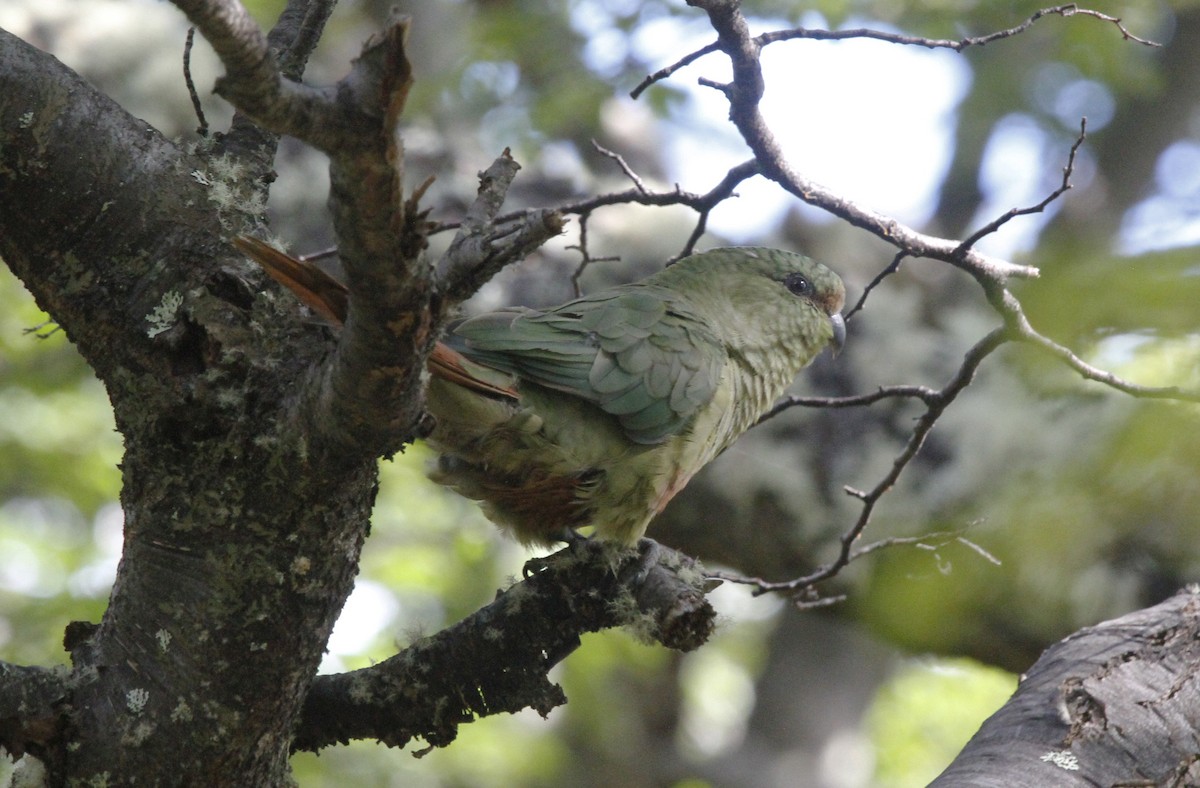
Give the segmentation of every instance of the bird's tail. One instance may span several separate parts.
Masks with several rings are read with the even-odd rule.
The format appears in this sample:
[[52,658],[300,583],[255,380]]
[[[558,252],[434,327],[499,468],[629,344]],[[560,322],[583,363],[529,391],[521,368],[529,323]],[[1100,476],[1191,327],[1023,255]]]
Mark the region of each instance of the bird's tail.
[[242,252],[257,263],[274,279],[293,293],[316,313],[338,327],[343,325],[348,312],[349,299],[347,287],[315,265],[296,259],[258,239],[246,235],[233,238],[233,244]]
[[[349,293],[347,287],[315,265],[295,258],[253,237],[239,236],[233,239],[234,245],[251,259],[255,261],[274,279],[296,295],[301,301],[335,326],[342,327],[348,313]],[[433,376],[488,397],[510,400],[518,399],[512,376],[469,360],[460,353],[439,341],[432,350],[427,362],[427,368]]]

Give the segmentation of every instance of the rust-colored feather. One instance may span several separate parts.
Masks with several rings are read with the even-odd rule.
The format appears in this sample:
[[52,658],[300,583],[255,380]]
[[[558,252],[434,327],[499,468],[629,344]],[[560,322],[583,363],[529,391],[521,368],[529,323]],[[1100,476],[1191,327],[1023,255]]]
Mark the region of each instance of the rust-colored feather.
[[514,387],[503,387],[483,380],[468,371],[467,365],[474,362],[469,362],[460,354],[442,342],[438,342],[433,349],[427,361],[427,368],[432,375],[476,392],[489,396],[515,400],[520,396]]
[[[263,267],[270,276],[289,290],[319,315],[337,327],[343,326],[348,310],[348,288],[315,265],[296,259],[256,238],[240,235],[233,239],[234,246]],[[429,358],[426,366],[432,375],[485,395],[515,400],[518,396],[516,389],[495,384],[472,375],[468,368],[469,362],[459,353],[438,341]]]
[[343,325],[348,311],[348,289],[340,282],[315,265],[296,259],[256,238],[238,235],[232,242],[239,250],[258,263],[274,279],[292,292],[305,304],[326,320],[339,327]]

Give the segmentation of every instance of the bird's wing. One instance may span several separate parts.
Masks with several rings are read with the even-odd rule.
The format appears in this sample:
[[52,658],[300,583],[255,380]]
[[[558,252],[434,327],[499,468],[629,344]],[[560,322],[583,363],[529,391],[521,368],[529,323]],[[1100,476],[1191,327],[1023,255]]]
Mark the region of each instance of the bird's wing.
[[447,341],[471,360],[511,372],[530,382],[588,400],[617,418],[629,439],[642,444],[655,444],[678,432],[715,394],[727,355],[716,336],[665,289],[634,285],[581,299],[548,311],[509,309],[474,317],[457,327]]

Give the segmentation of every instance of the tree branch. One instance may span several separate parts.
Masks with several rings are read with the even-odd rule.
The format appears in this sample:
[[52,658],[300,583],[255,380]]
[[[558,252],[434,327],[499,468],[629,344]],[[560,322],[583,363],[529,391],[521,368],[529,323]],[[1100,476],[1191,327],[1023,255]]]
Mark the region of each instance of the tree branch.
[[447,306],[453,306],[468,298],[497,273],[512,262],[522,259],[549,239],[562,232],[564,225],[561,213],[553,210],[528,211],[507,222],[498,222],[496,218],[511,184],[520,166],[506,149],[487,170],[479,174],[480,184],[476,198],[459,224],[459,230],[437,265],[439,287]]
[[863,503],[857,521],[841,536],[839,553],[833,561],[802,577],[787,581],[775,582],[726,574],[713,575],[720,579],[753,586],[756,595],[771,592],[789,593],[798,601],[814,586],[835,576],[857,556],[853,547],[868,524],[878,502],[893,486],[907,466],[916,455],[941,415],[970,383],[982,362],[1005,342],[1012,341],[1008,329],[1001,327],[989,333],[966,353],[962,364],[954,376],[942,389],[935,391],[922,387],[896,387],[860,397],[829,400],[815,403],[839,407],[872,403],[889,396],[911,396],[921,399],[926,405],[926,409],[917,422],[903,450],[893,461],[892,469],[869,492],[846,486],[845,492]]
[[[328,153],[350,146],[359,147],[369,143],[362,134],[363,113],[362,91],[369,89],[371,79],[357,84],[344,80],[335,90],[311,88],[285,77],[270,49],[268,39],[238,0],[172,0],[214,48],[226,70],[226,75],[217,82],[216,91],[261,125],[277,133],[295,136]],[[297,74],[305,42],[295,48],[289,47],[286,61],[289,75]],[[298,0],[287,7],[283,19],[294,19],[301,7]],[[339,98],[350,99],[339,104],[335,101]]]
[[[1089,16],[1115,25],[1125,39],[1153,47],[1162,47],[1159,43],[1133,35],[1122,23],[1121,19],[1088,9],[1081,9],[1074,2],[1039,10],[1017,26],[980,36],[957,39],[934,39],[866,28],[847,29],[834,31],[819,29],[796,28],[773,31],[761,34],[754,38],[760,47],[777,42],[801,39],[831,41],[858,39],[871,39],[894,44],[917,46],[931,49],[946,48],[959,52],[970,47],[981,47],[993,42],[1024,33],[1040,19],[1053,15],[1067,17],[1076,15]],[[647,76],[629,94],[635,100],[650,86],[671,76],[676,72],[706,55],[720,51],[720,41],[708,45],[685,56],[674,63]]]
[[[294,135],[330,155],[331,193],[329,203],[350,294],[350,312],[333,358],[316,370],[298,403],[300,417],[316,440],[314,448],[332,448],[346,454],[389,455],[412,438],[421,414],[420,394],[422,362],[436,338],[440,314],[430,309],[434,282],[429,268],[418,263],[427,231],[414,197],[406,202],[403,195],[403,151],[397,128],[413,76],[406,54],[407,19],[395,20],[383,33],[368,41],[348,76],[330,90],[316,90],[284,78],[259,29],[236,0],[176,0],[178,5],[212,44],[227,69],[216,90],[253,119],[274,132]],[[324,2],[306,10],[286,63],[293,70],[328,10]],[[288,10],[298,17],[298,4]]]
[[[691,208],[699,214],[697,225],[680,253],[673,260],[689,255],[694,251],[695,244],[704,233],[708,216],[719,203],[732,196],[740,183],[761,173],[758,163],[754,158],[730,168],[719,183],[704,194],[685,191],[678,187],[668,192],[652,192],[640,178],[620,161],[618,166],[633,180],[635,187],[624,191],[605,194],[556,206],[553,210],[560,214],[586,216],[603,207],[622,204],[634,204],[663,207],[681,205]],[[526,212],[515,211],[498,216],[495,222],[510,222],[522,218]],[[437,225],[430,234],[460,228],[462,222],[450,222]],[[600,148],[601,152],[610,157],[621,158],[615,154]]]
[[702,79],[702,83],[718,89],[729,99],[731,119],[755,155],[763,174],[803,201],[825,210],[855,226],[865,229],[914,256],[938,259],[964,269],[980,280],[1002,287],[1010,277],[1029,278],[1038,276],[1037,268],[1010,263],[969,249],[964,252],[961,243],[920,233],[887,216],[859,206],[799,174],[787,162],[781,147],[762,116],[759,107],[764,85],[759,58],[761,46],[750,34],[748,25],[735,0],[689,0],[689,4],[706,11],[719,37],[720,48],[730,57],[734,76],[733,83],[721,85]]
[[632,627],[639,635],[685,652],[703,645],[714,627],[715,612],[704,597],[706,580],[692,560],[644,539],[639,553],[592,540],[530,562],[531,576],[497,595],[497,600],[455,625],[419,641],[387,661],[350,673],[317,677],[305,704],[294,748],[313,751],[335,743],[372,738],[392,746],[402,746],[418,735],[432,746],[445,746],[454,740],[459,726],[486,715],[532,708],[544,716],[567,700],[561,689],[547,680],[547,671],[577,648],[581,634],[619,626]]
[[[207,187],[190,173],[197,163],[49,55],[0,30],[0,169],[5,173],[0,195],[0,256],[71,339],[103,381],[132,368],[148,372],[146,380],[167,386],[169,364],[193,367],[192,357],[209,341],[193,330],[192,315],[216,288],[246,296],[246,285],[211,263],[220,230]],[[79,140],[87,140],[90,156],[80,157]],[[146,204],[145,194],[161,195]]]
[[62,718],[61,706],[69,695],[70,690],[67,671],[60,669],[20,666],[0,661],[0,748],[16,759],[28,751],[38,754],[55,740],[59,734]]
[[983,726],[932,786],[990,785],[1021,786],[1179,786],[1200,784],[1200,688],[1194,680],[1198,665],[1195,645],[1200,635],[1200,598],[1196,587],[1190,587],[1160,604],[1077,632],[1048,649],[1022,678],[1017,692]]
[[799,28],[769,32],[755,38],[763,46],[774,42],[801,39],[824,40],[872,39],[894,44],[917,46],[933,49],[946,48],[959,52],[971,47],[981,47],[1000,40],[1023,34],[1039,20],[1052,15],[1067,17],[1076,15],[1092,17],[1115,25],[1124,39],[1159,48],[1161,44],[1135,36],[1122,24],[1121,19],[1088,9],[1079,8],[1075,2],[1038,10],[1020,24],[1010,28],[979,36],[959,39],[934,39],[863,28],[839,30],[835,31]]

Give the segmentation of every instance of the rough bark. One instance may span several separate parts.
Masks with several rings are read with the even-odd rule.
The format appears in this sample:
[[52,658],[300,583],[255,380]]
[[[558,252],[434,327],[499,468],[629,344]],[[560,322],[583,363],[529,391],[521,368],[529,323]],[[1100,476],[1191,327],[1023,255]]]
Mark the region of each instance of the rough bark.
[[1200,690],[1194,681],[1200,658],[1200,589],[1191,586],[1161,604],[1077,632],[1047,650],[1023,678],[1013,698],[986,722],[957,758],[932,785],[1019,788],[1041,786],[1187,786],[1200,784]]

